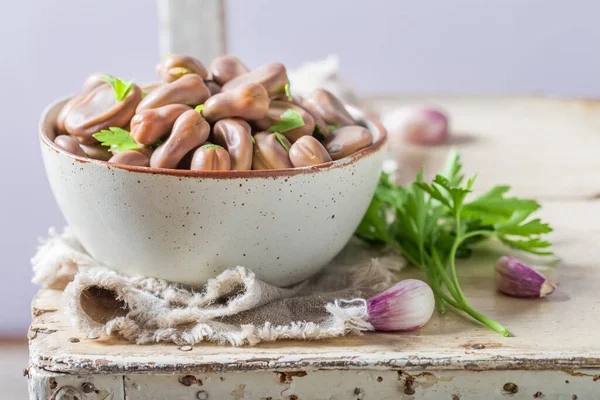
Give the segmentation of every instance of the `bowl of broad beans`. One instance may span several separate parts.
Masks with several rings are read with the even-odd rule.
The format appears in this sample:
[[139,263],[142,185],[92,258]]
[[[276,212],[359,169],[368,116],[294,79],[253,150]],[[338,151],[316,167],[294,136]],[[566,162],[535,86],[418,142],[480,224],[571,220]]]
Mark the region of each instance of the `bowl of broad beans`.
[[150,276],[191,285],[202,284],[226,269],[243,264],[265,281],[282,287],[295,284],[315,274],[340,251],[353,234],[369,204],[377,183],[385,154],[386,132],[378,121],[360,109],[344,103],[327,90],[319,89],[304,97],[293,95],[284,64],[272,62],[251,70],[234,55],[222,55],[206,65],[191,56],[169,55],[155,68],[160,82],[143,86],[108,74],[92,73],[75,96],[54,102],[45,110],[40,122],[40,141],[45,168],[54,196],[70,228],[91,256],[103,264],[126,275]]

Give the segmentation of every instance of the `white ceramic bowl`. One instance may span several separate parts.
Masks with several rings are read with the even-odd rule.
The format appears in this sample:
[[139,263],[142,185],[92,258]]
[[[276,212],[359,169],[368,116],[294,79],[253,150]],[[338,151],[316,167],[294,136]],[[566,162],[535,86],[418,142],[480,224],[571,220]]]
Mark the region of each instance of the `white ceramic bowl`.
[[105,265],[125,274],[150,276],[187,284],[201,284],[226,269],[240,264],[249,268],[265,281],[278,286],[287,286],[301,281],[315,274],[337,254],[352,236],[370,202],[380,175],[385,150],[386,134],[380,123],[352,106],[346,107],[353,115],[364,122],[374,136],[373,145],[347,158],[318,166],[299,169],[255,171],[199,171],[169,170],[117,165],[75,156],[65,152],[54,144],[54,123],[63,101],[59,101],[48,107],[40,122],[41,149],[48,178],[56,200],[67,222],[88,252]]

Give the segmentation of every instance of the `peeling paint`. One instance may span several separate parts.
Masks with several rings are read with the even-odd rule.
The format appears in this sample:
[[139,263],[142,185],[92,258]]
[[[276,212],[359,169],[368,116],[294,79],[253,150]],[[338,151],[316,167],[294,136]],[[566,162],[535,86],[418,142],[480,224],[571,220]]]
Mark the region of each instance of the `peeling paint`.
[[245,395],[245,391],[246,385],[244,384],[240,384],[237,388],[232,391],[231,394],[233,400],[239,400],[243,399]]
[[293,380],[294,377],[303,377],[307,375],[307,372],[303,371],[289,371],[287,372],[279,372],[277,373],[279,377],[279,382],[282,384],[290,384]]

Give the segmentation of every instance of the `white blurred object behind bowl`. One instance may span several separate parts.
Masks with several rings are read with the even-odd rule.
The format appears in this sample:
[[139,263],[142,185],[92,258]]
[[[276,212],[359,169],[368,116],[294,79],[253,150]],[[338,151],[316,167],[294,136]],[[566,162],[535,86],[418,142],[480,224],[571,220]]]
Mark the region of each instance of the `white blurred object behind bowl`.
[[229,267],[242,265],[254,271],[260,279],[278,286],[292,285],[314,275],[338,253],[352,236],[371,200],[380,174],[385,152],[386,133],[379,123],[353,107],[347,107],[353,115],[363,120],[374,136],[374,145],[344,159],[312,168],[258,171],[201,171],[167,170],[116,165],[66,154],[54,144],[54,122],[63,102],[57,102],[46,110],[40,124],[41,149],[48,178],[57,202],[68,224],[89,253],[100,262],[124,274],[149,276],[187,284],[200,285]]
[[340,76],[339,69],[339,56],[332,54],[321,60],[306,62],[296,69],[288,71],[289,80],[292,94],[306,97],[315,90],[321,88],[326,89],[340,99],[347,102],[360,105],[359,97],[351,84]]

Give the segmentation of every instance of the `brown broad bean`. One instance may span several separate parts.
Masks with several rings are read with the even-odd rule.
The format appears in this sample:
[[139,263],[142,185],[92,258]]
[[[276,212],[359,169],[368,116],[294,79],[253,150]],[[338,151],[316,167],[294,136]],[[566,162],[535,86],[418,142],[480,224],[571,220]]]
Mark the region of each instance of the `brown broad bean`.
[[[291,144],[284,136],[279,136],[279,140],[276,134],[267,132],[260,132],[255,135],[254,151],[252,165],[252,169],[257,170],[293,168],[288,152]],[[284,145],[280,144],[280,139]]]
[[324,89],[317,89],[311,93],[307,100],[313,105],[314,111],[318,112],[323,119],[327,124],[334,125],[345,126],[356,125],[356,122],[344,107],[340,100],[328,91]]
[[87,93],[91,91],[97,87],[107,83],[101,78],[108,75],[107,74],[99,73],[91,73],[85,81],[82,88],[84,93]]
[[113,89],[110,85],[100,85],[88,93],[69,110],[64,121],[64,126],[67,132],[72,135],[85,144],[97,143],[92,135],[104,129],[111,127],[124,127],[128,125],[141,99],[141,89],[136,85],[133,86],[129,94],[122,100],[117,102]]
[[206,144],[195,150],[191,163],[190,170],[230,170],[231,165],[230,154],[221,146],[214,144]]
[[285,87],[289,82],[285,67],[280,63],[268,63],[254,70],[238,76],[224,84],[222,87],[222,91],[227,91],[232,90],[243,84],[250,83],[257,83],[263,86],[267,92],[269,97],[272,98],[285,94]]
[[[57,117],[56,124],[56,129],[59,134],[66,134],[67,132],[64,125],[65,120],[67,116],[71,109],[83,99],[85,95],[97,87],[105,83],[99,78],[105,74],[97,73],[92,73],[86,80],[83,85],[83,92],[79,94],[72,97],[61,109]],[[92,138],[87,142],[93,142],[96,140]]]
[[100,145],[91,145],[79,144],[87,156],[93,159],[104,161],[108,161],[113,155],[108,149],[107,147]]
[[301,107],[305,110],[313,117],[315,125],[315,129],[313,135],[322,141],[329,137],[330,133],[330,130],[327,124],[321,116],[320,114],[309,101],[301,96],[294,96],[292,102],[294,104]]
[[278,101],[273,100],[270,103],[268,111],[264,118],[254,121],[254,124],[258,130],[267,130],[272,127],[275,123],[282,121],[282,115],[288,110],[294,110],[300,114],[304,122],[304,126],[299,127],[285,132],[281,132],[289,141],[293,143],[301,137],[307,135],[312,135],[315,127],[315,123],[310,113],[301,107],[300,107],[288,102]]
[[165,85],[165,83],[161,82],[155,82],[157,83],[148,84],[143,86],[142,88],[143,92],[147,95],[148,94],[154,90],[160,87]]
[[146,145],[154,144],[156,141],[170,132],[177,118],[186,111],[192,109],[188,106],[183,104],[170,104],[161,107],[145,110],[133,117],[130,124],[131,132],[131,136],[139,143]]
[[248,170],[252,169],[253,148],[253,143],[250,126],[245,120],[238,118],[226,118],[217,121],[213,128],[212,136],[215,143],[225,148],[229,154],[231,161],[231,170]]
[[182,159],[188,152],[204,143],[207,139],[210,132],[210,126],[206,120],[196,110],[188,110],[179,116],[175,122],[171,134],[164,143],[161,144],[153,153],[150,160],[150,166],[154,168],[175,168]]
[[249,72],[248,68],[236,57],[231,55],[223,55],[214,59],[210,66],[210,71],[214,80],[221,86],[239,76]]
[[333,160],[337,160],[350,155],[372,144],[373,139],[371,133],[365,128],[361,126],[345,126],[333,131],[331,137],[323,144]]
[[170,83],[188,74],[195,74],[199,76],[203,79],[208,79],[209,73],[205,66],[198,60],[192,57],[183,55],[176,54],[174,55],[170,55],[161,63],[157,65],[156,70],[159,77],[165,82]]
[[213,96],[221,92],[221,86],[217,83],[216,82],[211,80],[212,81],[205,81],[205,83],[209,90],[211,96]]
[[65,122],[66,118],[73,107],[74,107],[85,98],[85,92],[80,94],[76,95],[66,102],[61,109],[57,117],[56,122],[56,127],[57,133],[62,135],[67,133],[65,126]]
[[263,118],[267,113],[269,106],[269,99],[266,91],[260,84],[252,83],[246,83],[238,86],[234,89],[222,92],[206,100],[202,114],[208,121],[212,123],[224,118],[238,117],[250,120],[255,120]]
[[331,157],[323,145],[318,140],[311,136],[303,136],[293,143],[289,151],[289,157],[291,162],[294,167],[306,167],[333,161]]
[[[144,146],[140,146],[139,148],[134,150],[135,151],[137,151],[145,155],[149,158],[150,158],[154,151],[152,148]],[[120,153],[124,151],[115,150],[111,150],[111,151],[113,155]],[[127,151],[129,150],[124,150]]]
[[111,157],[108,161],[110,163],[120,164],[127,165],[145,167],[149,167],[149,160],[148,156],[139,151],[133,150],[128,150],[126,151],[120,152]]
[[209,90],[200,76],[195,74],[188,74],[175,81],[160,86],[151,91],[138,105],[136,112],[140,113],[145,110],[156,108],[166,105],[173,104],[183,104],[194,107],[205,102],[210,96]]
[[66,151],[77,156],[84,157],[88,156],[86,154],[77,141],[72,137],[68,135],[59,135],[54,139],[54,143],[61,148]]

